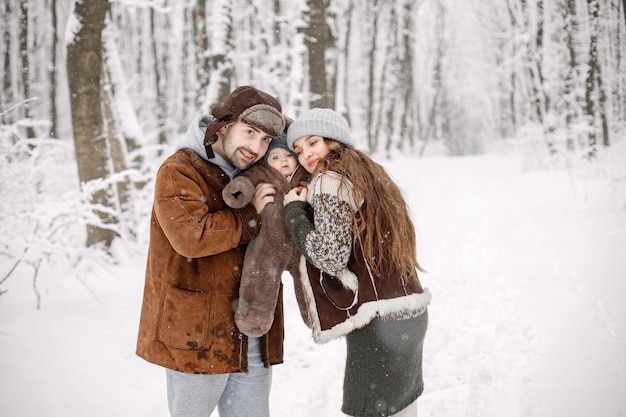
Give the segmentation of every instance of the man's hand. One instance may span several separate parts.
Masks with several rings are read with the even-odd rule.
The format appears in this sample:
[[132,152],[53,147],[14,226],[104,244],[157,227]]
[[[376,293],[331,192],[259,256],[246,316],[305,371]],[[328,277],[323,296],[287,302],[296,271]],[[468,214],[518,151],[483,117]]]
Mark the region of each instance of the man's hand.
[[258,214],[260,214],[267,204],[274,202],[274,196],[276,193],[276,189],[274,185],[269,183],[258,183],[255,189],[255,194],[252,202]]

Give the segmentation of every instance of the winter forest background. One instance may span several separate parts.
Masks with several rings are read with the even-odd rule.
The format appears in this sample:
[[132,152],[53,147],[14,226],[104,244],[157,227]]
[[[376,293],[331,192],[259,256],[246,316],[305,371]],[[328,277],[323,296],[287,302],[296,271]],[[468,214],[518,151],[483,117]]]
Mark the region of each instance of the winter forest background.
[[[418,157],[436,149],[449,155],[480,154],[510,139],[526,145],[536,153],[535,164],[561,163],[572,158],[593,158],[599,148],[611,146],[626,133],[626,38],[624,3],[618,0],[418,0],[371,1],[189,0],[185,1],[131,0],[2,0],[0,130],[2,192],[0,257],[32,266],[35,276],[43,262],[74,262],[88,251],[106,249],[115,238],[146,239],[142,226],[150,207],[150,180],[161,159],[197,112],[207,112],[237,85],[252,84],[279,97],[286,114],[295,117],[303,109],[320,105],[335,108],[350,121],[361,148],[385,158],[397,151]],[[11,268],[0,275],[0,286],[11,274]],[[30,220],[20,223],[5,221],[15,216]]]
[[[422,256],[433,271],[426,279],[435,290],[427,350],[428,393],[419,414],[446,416],[625,416],[626,410],[625,313],[626,279],[626,32],[625,0],[71,0],[0,0],[0,413],[7,416],[72,415],[165,415],[162,373],[133,357],[155,171],[198,112],[206,113],[236,86],[250,84],[278,96],[286,115],[296,118],[301,111],[315,106],[333,107],[349,119],[358,145],[398,175],[417,218]],[[275,373],[278,416],[336,415],[341,400],[341,345],[313,347],[301,322],[288,322],[288,360]]]

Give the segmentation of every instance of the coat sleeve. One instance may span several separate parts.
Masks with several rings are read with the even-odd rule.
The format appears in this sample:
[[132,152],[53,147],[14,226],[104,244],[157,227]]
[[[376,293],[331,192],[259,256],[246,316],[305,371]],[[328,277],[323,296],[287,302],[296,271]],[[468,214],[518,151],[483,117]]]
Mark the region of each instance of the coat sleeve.
[[333,175],[324,174],[311,184],[312,206],[306,203],[297,201],[289,203],[285,208],[286,222],[301,253],[314,265],[321,270],[331,275],[338,275],[347,267],[352,250],[352,242],[353,238],[352,229],[356,208],[353,202],[351,184]]
[[205,184],[204,179],[190,166],[172,163],[163,165],[157,174],[155,185],[155,212],[156,218],[174,250],[181,255],[190,258],[197,258],[218,254],[247,243],[257,235],[260,224],[259,218],[253,206],[249,205],[241,209],[235,210],[224,206],[220,191],[207,186],[205,190],[199,184]]
[[235,208],[241,208],[251,203],[254,197],[256,189],[256,185],[263,182],[274,182],[273,179],[277,175],[276,171],[263,162],[259,161],[246,170],[241,172],[232,180],[226,185],[222,193],[225,203],[229,206]]
[[225,202],[229,207],[236,208],[241,208],[251,203],[254,197],[256,188],[252,181],[246,176],[239,175],[229,182],[222,192],[222,196]]

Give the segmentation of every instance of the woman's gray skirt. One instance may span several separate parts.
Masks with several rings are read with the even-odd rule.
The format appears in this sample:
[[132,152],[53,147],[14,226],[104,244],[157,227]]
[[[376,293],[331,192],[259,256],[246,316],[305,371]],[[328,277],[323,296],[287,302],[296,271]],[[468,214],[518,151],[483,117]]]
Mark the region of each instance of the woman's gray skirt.
[[370,324],[347,335],[347,355],[343,389],[343,401],[342,412],[351,416],[362,417],[378,417],[389,416],[397,413],[415,401],[422,394],[424,387],[422,372],[422,354],[424,339],[428,323],[428,310],[419,316],[402,320],[375,318]]

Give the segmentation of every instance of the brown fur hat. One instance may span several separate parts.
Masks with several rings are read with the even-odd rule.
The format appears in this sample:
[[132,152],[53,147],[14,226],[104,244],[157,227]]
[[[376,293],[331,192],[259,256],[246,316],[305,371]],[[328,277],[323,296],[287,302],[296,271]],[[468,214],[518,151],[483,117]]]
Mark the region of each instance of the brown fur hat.
[[235,122],[239,121],[247,123],[263,131],[274,138],[278,137],[284,130],[285,122],[282,115],[282,109],[280,104],[276,98],[262,91],[250,86],[241,86],[232,91],[221,106],[217,106],[212,109],[212,114],[215,120],[208,125],[205,133],[204,144],[206,146],[212,145],[217,139],[217,131],[222,127]]

